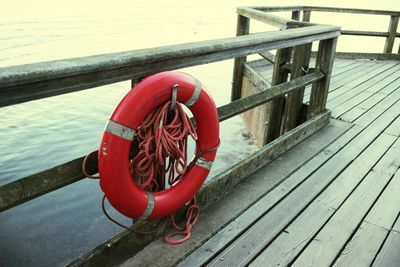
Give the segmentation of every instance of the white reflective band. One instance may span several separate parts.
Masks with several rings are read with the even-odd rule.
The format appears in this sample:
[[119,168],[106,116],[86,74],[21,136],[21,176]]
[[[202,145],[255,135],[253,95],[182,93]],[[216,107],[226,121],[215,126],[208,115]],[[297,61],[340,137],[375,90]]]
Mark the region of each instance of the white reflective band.
[[114,135],[129,141],[132,141],[135,135],[136,131],[130,128],[120,124],[111,120],[109,120],[107,125],[105,131],[110,133]]
[[196,103],[199,98],[201,92],[201,88],[202,86],[200,82],[196,79],[195,80],[195,88],[192,95],[184,104],[187,107],[189,107]]
[[149,192],[145,192],[147,193],[147,205],[146,209],[143,214],[139,219],[144,220],[145,220],[152,214],[154,207],[154,197],[153,193]]
[[213,161],[210,161],[206,159],[205,158],[199,157],[196,162],[195,165],[202,167],[206,169],[210,170],[213,164]]

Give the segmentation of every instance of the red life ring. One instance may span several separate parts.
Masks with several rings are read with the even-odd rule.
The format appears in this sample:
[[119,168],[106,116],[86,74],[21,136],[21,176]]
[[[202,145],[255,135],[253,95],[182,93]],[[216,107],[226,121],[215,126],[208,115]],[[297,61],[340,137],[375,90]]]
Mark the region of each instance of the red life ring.
[[[206,179],[216,155],[216,149],[210,149],[217,147],[219,143],[219,122],[217,110],[214,102],[209,94],[196,79],[186,74],[178,72],[164,72],[146,78],[136,85],[122,100],[114,111],[108,123],[102,138],[99,151],[99,163],[100,185],[102,189],[112,206],[128,217],[151,220],[163,217],[176,211],[190,201]],[[171,99],[172,89],[176,84],[180,85],[177,91],[177,101],[187,106],[191,111],[196,121],[196,131],[198,136],[197,147],[201,152],[201,157],[197,159],[193,166],[176,184],[165,190],[153,193],[144,191],[136,185],[131,174],[129,156],[131,145],[135,132],[147,114],[160,105]]]

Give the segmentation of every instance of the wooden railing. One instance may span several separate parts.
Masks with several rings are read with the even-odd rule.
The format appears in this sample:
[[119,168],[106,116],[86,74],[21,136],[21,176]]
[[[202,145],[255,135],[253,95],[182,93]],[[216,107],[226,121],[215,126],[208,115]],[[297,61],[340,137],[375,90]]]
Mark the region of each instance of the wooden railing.
[[[254,8],[240,7],[238,11],[237,37],[208,41],[94,56],[62,60],[33,64],[0,68],[0,107],[11,105],[128,80],[133,84],[145,76],[162,71],[172,70],[235,58],[232,93],[232,102],[218,108],[219,119],[222,121],[266,103],[270,103],[269,118],[265,146],[245,160],[235,165],[206,184],[200,191],[199,203],[204,207],[217,200],[244,178],[325,125],[329,122],[330,114],[325,108],[337,39],[340,34],[340,27],[327,25],[316,25],[309,22],[311,11],[331,11],[326,9],[311,7],[278,7],[272,8],[258,7]],[[85,178],[81,172],[82,157],[47,170],[0,186],[0,212]],[[242,99],[241,92],[244,64],[247,55],[258,54],[273,61],[274,67],[271,87],[265,80],[260,80],[258,86],[267,89]],[[118,242],[116,255],[123,258],[137,251],[157,236],[153,235],[149,238],[132,238],[133,232],[125,231],[107,243]],[[95,264],[106,260],[102,253],[107,248],[107,258],[114,249],[100,244],[98,248],[73,263],[77,265],[86,261]],[[256,19],[278,27],[282,31],[249,34],[249,19]],[[309,68],[311,43],[319,41],[315,68]],[[308,107],[303,106],[304,87],[312,84],[311,98]],[[274,11],[292,11],[292,19],[286,19],[267,13]],[[98,172],[96,159],[88,163],[88,173],[93,174]],[[302,121],[299,117],[304,107],[307,111],[306,121]],[[399,13],[386,11],[378,11],[396,18]],[[397,33],[393,35],[391,30],[386,38],[395,38]],[[275,55],[270,55],[270,50],[277,50]],[[144,222],[139,222],[131,227],[138,227]],[[300,22],[301,11],[304,17]],[[348,10],[351,14],[356,11]]]
[[[295,20],[300,18],[300,13],[303,13],[303,21],[310,21],[311,12],[323,12],[338,13],[359,14],[379,16],[387,16],[389,22],[387,31],[362,31],[355,29],[348,30],[344,29],[340,30],[342,35],[368,36],[369,37],[385,37],[385,42],[383,52],[385,54],[389,54],[393,52],[394,44],[396,38],[400,38],[400,34],[398,26],[400,15],[400,11],[390,10],[375,10],[363,9],[345,8],[329,7],[307,6],[289,6],[285,7],[262,7],[240,8],[238,9],[238,13],[250,18],[256,19],[274,26],[277,26],[281,28],[286,28],[292,25],[300,25],[295,22],[272,15],[271,12],[290,11],[292,12],[292,19]],[[400,44],[397,53],[400,54]]]

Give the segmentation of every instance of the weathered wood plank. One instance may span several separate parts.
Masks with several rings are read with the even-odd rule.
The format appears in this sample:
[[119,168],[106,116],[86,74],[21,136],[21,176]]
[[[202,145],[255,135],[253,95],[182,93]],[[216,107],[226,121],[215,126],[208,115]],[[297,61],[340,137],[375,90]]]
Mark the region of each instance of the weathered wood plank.
[[[246,62],[246,57],[235,58],[234,62],[233,77],[231,96],[231,101],[234,101],[241,98],[241,92],[243,73],[243,67],[245,60]],[[249,18],[242,16],[238,14],[237,17],[237,25],[236,36],[249,35],[250,20]]]
[[[320,227],[320,221],[326,221],[331,217],[335,210],[318,202],[314,202],[310,207],[305,210],[297,220],[296,220],[287,228],[248,266],[253,267],[264,267],[268,262],[268,266],[288,266],[293,259],[313,236]],[[308,218],[307,223],[307,227],[304,227],[304,218]]]
[[[385,133],[395,136],[400,137],[400,115],[385,131]],[[400,87],[398,88],[399,90],[400,88]]]
[[230,38],[176,45],[118,53],[54,61],[10,67],[0,68],[0,106],[4,106],[90,88],[98,86],[142,77],[162,71],[171,70],[240,57],[264,51],[288,47],[321,39],[327,39],[340,35],[339,28],[332,26],[310,26],[310,27],[265,33],[260,33]]
[[[83,161],[83,157],[47,170],[7,184],[0,187],[0,212],[37,197],[84,178],[81,170],[81,166]],[[279,95],[284,94],[289,91],[311,83],[323,77],[322,72],[314,72],[314,73],[275,87],[245,98],[241,99],[218,108],[219,120],[223,121],[250,109],[267,102]],[[92,174],[97,172],[97,161],[92,161],[88,167],[88,171]]]
[[[84,157],[82,157],[63,164],[62,164],[52,168],[9,183],[4,185],[0,186],[0,212],[40,196],[80,180],[84,178],[81,168]],[[97,158],[93,157],[87,163],[87,172],[90,174],[94,174],[98,172],[97,167]]]
[[[380,246],[388,234],[388,230],[373,224],[364,221],[360,226],[350,242],[346,246],[339,257],[332,266],[371,266],[372,263],[378,251]],[[344,254],[348,252],[348,255]]]
[[[301,123],[302,115],[302,107],[305,87],[301,87],[288,93],[285,108],[283,127],[283,131],[285,132],[292,129]],[[293,57],[293,61],[291,71],[290,80],[295,79],[302,76],[306,74],[309,68],[311,48],[312,44],[306,44],[294,47]]]
[[[355,197],[351,200],[346,200],[361,179],[362,180],[379,158],[386,152],[387,148],[396,138],[390,137],[385,138],[379,137],[338,176],[327,189],[325,189],[297,219],[279,235],[277,239],[269,245],[266,249],[254,262],[254,266],[262,266],[263,263],[268,262],[277,266],[285,266],[292,262],[293,260],[329,219],[328,225],[339,216],[337,214],[342,210],[336,211],[344,201],[354,201],[353,205],[357,206],[357,198]],[[361,193],[354,193],[366,202],[358,202],[365,205],[364,208],[368,208],[367,203],[368,197],[373,196],[373,192],[369,192],[368,189],[378,191],[386,184],[385,182],[390,179],[391,175],[387,174],[385,178],[379,179],[377,175],[367,183],[364,183],[365,190],[358,188]],[[329,258],[322,264],[329,264]],[[345,233],[343,227],[338,228]],[[344,151],[349,148],[345,147]],[[322,263],[320,261],[317,266]],[[332,218],[329,217],[334,214]]]
[[[366,100],[371,97],[377,94],[386,87],[392,85],[396,87],[400,86],[400,82],[398,78],[395,74],[398,70],[400,74],[400,64],[399,68],[393,72],[388,73],[388,76],[369,87],[365,88],[361,86],[356,87],[343,94],[340,98],[345,100],[333,108],[333,116],[337,118]],[[328,107],[330,108],[331,106],[329,103]]]
[[391,231],[376,259],[372,265],[373,266],[379,267],[383,266],[388,267],[397,267],[399,266],[400,258],[400,232],[396,231]]
[[268,13],[263,11],[252,8],[246,7],[238,7],[237,9],[237,13],[243,16],[260,21],[275,27],[282,29],[286,29],[289,27],[296,27],[307,26],[310,24],[302,22],[288,19],[274,15]]
[[389,33],[387,32],[368,31],[363,31],[351,30],[341,30],[341,34],[344,35],[361,36],[366,36],[381,37],[385,37],[389,36]]
[[331,92],[330,98],[327,104],[328,108],[332,109],[338,106],[347,101],[352,97],[360,93],[369,89],[382,80],[396,78],[394,77],[390,77],[389,73],[390,74],[396,71],[392,64],[386,64],[370,72],[369,71],[364,75],[359,75],[359,77],[350,81],[336,89],[335,91]]
[[[371,53],[366,53],[348,52],[336,52],[335,58],[338,59],[367,59],[386,60],[400,60],[400,56],[399,54]],[[311,54],[314,55],[314,52]]]
[[337,7],[331,7],[303,6],[302,9],[305,10],[310,10],[324,12],[346,13],[364,14],[379,15],[391,15],[396,16],[400,15],[399,11],[380,10],[364,9],[345,8]]
[[222,121],[237,115],[265,103],[269,101],[273,101],[278,97],[292,91],[310,84],[324,78],[324,74],[319,71],[315,71],[314,73],[295,79],[285,83],[279,84],[275,86],[269,88],[269,84],[264,80],[260,80],[257,85],[261,90],[261,92],[248,96],[248,97],[237,100],[229,104],[219,107],[218,110],[220,121]]
[[[344,144],[333,147],[329,146],[326,150],[324,150],[294,172],[291,173],[290,176],[272,191],[267,194],[255,204],[215,235],[186,259],[184,261],[180,266],[204,266],[204,264],[210,261],[216,253],[220,252],[225,246],[235,240],[244,230],[249,228],[256,220],[262,216],[276,204],[280,200],[286,196],[303,181],[311,173],[328,160],[350,140],[356,132],[353,128],[340,137],[344,142]],[[272,164],[278,164],[270,167],[274,169],[284,163],[280,161],[273,161]],[[269,176],[269,172],[266,170],[264,177]],[[284,167],[280,169],[284,172]],[[222,263],[226,263],[225,259]],[[236,262],[234,266],[238,266]]]
[[384,49],[383,53],[392,53],[394,42],[397,35],[397,29],[399,21],[399,18],[400,14],[396,14],[398,15],[392,15],[390,18],[390,20],[388,30],[388,35],[385,42]]
[[[266,144],[279,137],[281,131],[282,115],[283,115],[285,96],[280,97],[276,98],[271,102],[269,112],[268,123],[265,144]],[[287,82],[288,77],[288,73],[281,68],[285,63],[290,62],[291,58],[292,50],[291,48],[286,48],[277,50],[276,55],[271,85],[276,85]]]
[[[279,184],[291,173],[301,166],[306,162],[305,158],[309,159],[324,147],[334,140],[333,133],[337,138],[346,128],[347,130],[350,125],[335,121],[330,124],[302,142],[290,150],[290,153],[285,153],[256,173],[250,176],[220,201],[206,210],[201,215],[201,219],[194,228],[190,242],[172,247],[163,245],[163,241],[160,239],[148,246],[142,251],[127,261],[123,266],[175,266],[178,261],[189,254],[192,250],[198,247],[195,251],[182,261],[178,266],[200,266],[206,262],[208,257],[212,256],[212,251],[218,250],[218,241],[223,242],[220,228],[227,236],[240,229],[241,225],[244,221],[239,222],[235,219],[238,215],[247,221],[251,222],[251,218],[258,217],[257,212],[262,213],[266,207],[261,205],[258,199],[262,198],[265,200],[264,204],[270,203],[271,206],[274,201],[272,196],[267,197],[263,197],[268,191]],[[248,210],[250,200],[257,203],[257,208],[250,212]],[[277,193],[276,197],[286,194],[287,190],[283,191],[273,190]],[[231,231],[226,231],[225,223],[234,219],[235,220],[227,225]],[[154,254],[159,255],[155,260]],[[236,199],[241,199],[240,204]],[[206,241],[205,245],[199,246]],[[213,244],[209,246],[212,239]],[[249,196],[248,192],[253,192]],[[325,142],[322,136],[325,136]],[[247,216],[243,216],[245,212]]]
[[[370,266],[384,241],[399,213],[400,209],[398,205],[400,202],[400,196],[399,192],[400,188],[400,174],[398,171],[397,174],[391,181],[376,203],[366,217],[360,227],[346,246],[336,261],[334,266],[353,266],[357,265]],[[392,150],[396,153],[392,153],[391,162],[395,161],[400,152],[400,148],[397,144],[397,149]],[[388,172],[384,169],[378,170],[388,174],[393,173],[394,164],[389,164],[390,172]],[[399,165],[397,165],[394,172],[398,169]],[[387,167],[387,164],[382,165]]]
[[[374,121],[371,125],[348,144],[345,151],[341,150],[325,164],[314,173],[296,189],[296,193],[292,193],[284,200],[275,206],[273,210],[265,214],[263,218],[259,220],[237,240],[232,243],[222,252],[216,255],[214,260],[211,262],[211,266],[219,264],[222,257],[224,265],[230,265],[241,266],[245,264],[254,257],[279,233],[303,210],[305,206],[313,200],[319,193],[323,189],[331,183],[341,171],[369,146],[375,139],[397,115],[400,110],[400,103],[381,115],[379,119]],[[260,235],[261,231],[264,235]]]
[[[373,97],[368,99],[362,103],[352,109],[341,116],[340,117],[341,119],[346,121],[353,122],[374,107],[383,101],[387,101],[392,102],[392,101],[400,98],[399,81],[397,80],[386,87]],[[390,131],[386,133],[390,134]]]
[[[326,112],[318,117],[303,124],[282,136],[277,140],[273,141],[244,160],[234,165],[228,170],[222,173],[204,185],[198,194],[198,201],[200,206],[204,208],[219,200],[240,182],[250,175],[254,173],[266,164],[320,129],[329,123],[330,113]],[[108,263],[113,265],[117,261],[121,261],[125,260],[136,253],[147,245],[157,237],[155,235],[143,241],[137,241],[137,234],[127,231],[123,231],[117,238],[107,241],[100,245],[92,251],[82,256],[71,263],[71,266],[79,266],[85,264],[90,266]],[[112,243],[111,247],[106,245]]]
[[311,12],[311,10],[303,10],[303,16],[302,21],[306,22],[310,22]]
[[265,52],[261,52],[258,54],[268,61],[273,64],[275,63],[275,55],[271,53],[268,51],[263,51]]
[[332,39],[320,41],[319,46],[316,65],[316,68],[320,69],[325,75],[324,79],[314,84],[312,88],[310,99],[310,104],[309,113],[308,117],[312,117],[321,112],[325,110],[329,88],[329,85],[331,77],[333,62],[335,54],[336,47],[337,41],[337,37]]

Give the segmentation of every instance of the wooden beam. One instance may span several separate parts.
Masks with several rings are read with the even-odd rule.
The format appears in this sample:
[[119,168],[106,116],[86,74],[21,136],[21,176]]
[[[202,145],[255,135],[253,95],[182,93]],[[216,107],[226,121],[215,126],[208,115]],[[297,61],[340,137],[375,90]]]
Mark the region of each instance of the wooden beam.
[[388,30],[388,36],[386,39],[383,53],[392,53],[394,43],[397,32],[397,29],[399,21],[399,15],[397,16],[391,16],[390,19]]
[[[50,169],[18,180],[4,185],[0,186],[0,212],[8,209],[42,195],[77,181],[82,180],[84,176],[81,171],[82,162],[84,157],[81,157],[72,161],[59,165]],[[321,72],[317,71],[315,73],[293,80],[287,83],[278,85],[251,96],[241,99],[218,108],[218,112],[220,121],[226,120],[243,112],[267,102],[280,95],[315,82],[325,77]],[[98,172],[97,165],[97,157],[93,157],[87,164],[87,170],[90,174],[94,174]],[[266,80],[265,84],[260,86],[268,87]],[[97,154],[97,151],[93,153]]]
[[[283,131],[286,132],[294,128],[301,123],[302,115],[302,111],[304,92],[305,87],[301,87],[288,93],[287,98],[285,109],[284,119],[283,126]],[[309,66],[311,54],[311,50],[312,44],[303,44],[305,45],[295,46],[293,56],[293,61],[291,71],[290,80],[295,79],[304,75],[309,71]]]
[[275,63],[275,55],[268,51],[266,51],[258,53],[259,55],[268,61],[273,64]]
[[243,7],[238,7],[237,9],[237,13],[243,16],[260,21],[280,29],[288,29],[290,24],[291,25],[290,27],[300,27],[307,26],[310,24],[306,23],[297,21],[284,18],[274,15],[268,13],[264,11],[258,10],[253,8]]
[[265,51],[288,47],[323,39],[328,39],[339,35],[340,28],[333,26],[312,26],[303,28],[272,32],[260,33],[230,38],[176,45],[125,52],[53,61],[33,64],[0,68],[0,107],[86,89],[113,83],[142,77],[163,71],[171,70],[214,62],[240,57]]
[[303,10],[303,22],[310,22],[311,10]]
[[344,35],[364,36],[382,37],[388,37],[389,35],[389,33],[387,32],[382,32],[370,31],[366,31],[348,30],[341,30],[341,34]]
[[334,39],[324,40],[319,42],[319,46],[318,53],[316,61],[316,68],[321,70],[325,75],[324,79],[321,80],[313,85],[312,88],[310,100],[309,118],[314,116],[325,110],[328,93],[333,64],[337,42],[337,38],[332,38]]
[[291,19],[294,20],[299,21],[300,19],[300,10],[293,10],[292,12]]
[[[245,60],[246,62],[246,57],[237,57],[239,58],[235,58],[234,65],[233,74],[233,78],[231,96],[231,101],[236,101],[234,100],[240,99],[241,95],[242,84],[243,74],[243,67]],[[236,36],[249,35],[250,19],[239,14],[237,16],[237,29]]]
[[[272,141],[280,136],[281,130],[282,119],[285,102],[285,96],[281,96],[276,98],[271,102],[269,110],[268,121],[268,125],[267,129],[266,138],[264,145]],[[272,86],[287,82],[288,74],[282,67],[285,63],[289,63],[291,59],[292,50],[290,46],[289,48],[280,49],[276,52],[274,68],[272,80],[271,84]]]
[[303,6],[303,10],[309,10],[323,12],[345,13],[365,14],[376,15],[383,15],[400,16],[400,12],[398,11],[381,10],[361,9],[348,8],[332,7],[328,7],[308,6]]

